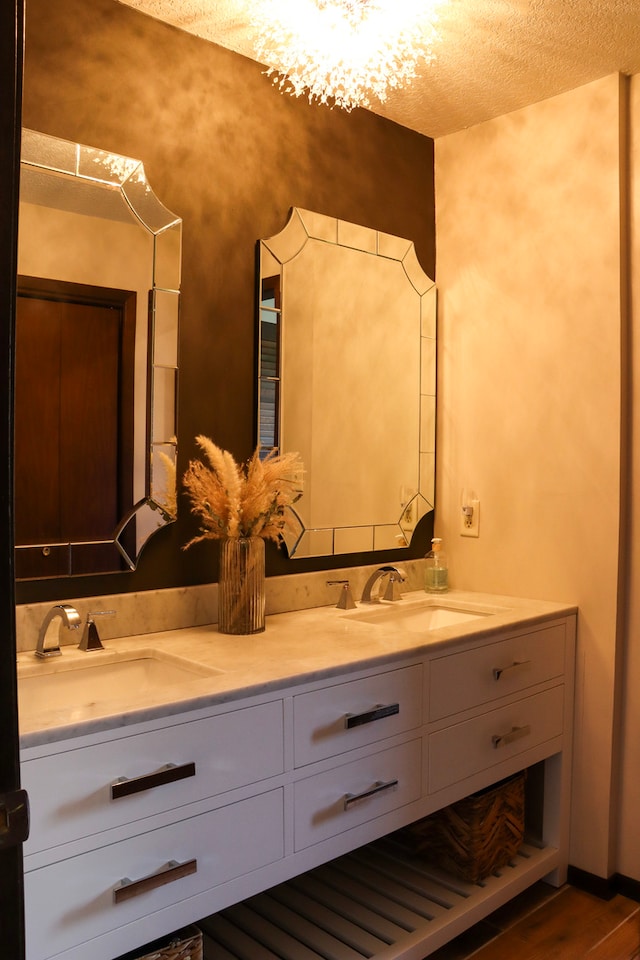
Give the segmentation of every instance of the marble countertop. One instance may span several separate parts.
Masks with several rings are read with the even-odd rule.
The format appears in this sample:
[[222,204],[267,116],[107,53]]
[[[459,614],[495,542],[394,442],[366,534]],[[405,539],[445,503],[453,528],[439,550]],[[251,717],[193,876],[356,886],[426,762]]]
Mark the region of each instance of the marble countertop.
[[[448,647],[498,632],[576,613],[575,605],[466,592],[455,590],[434,599],[437,604],[456,609],[470,608],[486,614],[468,622],[421,631],[400,621],[371,623],[358,618],[375,608],[359,605],[356,610],[344,611],[328,606],[267,616],[265,632],[248,636],[221,635],[215,624],[133,636],[105,642],[105,651],[83,653],[75,645],[62,647],[62,656],[50,661],[38,661],[31,652],[18,654],[18,677],[39,672],[55,672],[120,657],[153,650],[160,656],[186,659],[200,671],[194,678],[119,699],[115,694],[105,701],[60,707],[38,704],[37,709],[20,711],[20,744],[23,749],[86,735],[275,691],[283,688],[372,667]],[[392,605],[397,610],[415,603],[435,602],[422,591],[415,591]]]

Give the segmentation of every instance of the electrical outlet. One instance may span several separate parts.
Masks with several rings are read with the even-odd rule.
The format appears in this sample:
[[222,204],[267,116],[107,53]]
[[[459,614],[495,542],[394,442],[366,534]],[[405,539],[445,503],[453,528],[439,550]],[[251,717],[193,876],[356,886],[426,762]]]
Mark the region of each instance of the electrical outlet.
[[460,535],[462,536],[478,538],[479,533],[480,501],[476,499],[468,501],[461,509],[461,518]]

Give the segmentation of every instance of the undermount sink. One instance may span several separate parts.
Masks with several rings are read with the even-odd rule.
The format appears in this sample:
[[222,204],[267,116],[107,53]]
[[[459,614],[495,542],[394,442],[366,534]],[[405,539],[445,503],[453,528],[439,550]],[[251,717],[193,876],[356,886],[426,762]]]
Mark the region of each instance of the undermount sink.
[[356,612],[344,615],[350,619],[360,622],[381,625],[392,625],[410,632],[420,633],[445,627],[464,623],[496,614],[502,612],[502,608],[463,605],[460,601],[448,603],[444,600],[427,597],[416,601],[381,601],[366,609],[359,608]]
[[18,668],[18,695],[20,711],[24,714],[42,713],[61,708],[84,708],[126,698],[130,700],[158,690],[196,680],[220,672],[152,649],[119,653],[105,650],[84,655],[82,659],[73,660],[64,653],[52,663],[20,664]]

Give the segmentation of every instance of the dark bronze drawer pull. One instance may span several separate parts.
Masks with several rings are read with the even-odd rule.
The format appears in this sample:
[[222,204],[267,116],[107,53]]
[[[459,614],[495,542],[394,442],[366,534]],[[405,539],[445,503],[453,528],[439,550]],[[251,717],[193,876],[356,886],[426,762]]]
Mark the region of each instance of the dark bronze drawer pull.
[[114,900],[116,904],[124,902],[137,896],[196,873],[197,869],[197,860],[193,859],[182,863],[173,860],[168,862],[159,872],[132,882],[129,878],[123,878],[113,891]]
[[380,781],[376,781],[375,785],[371,788],[358,794],[346,794],[344,798],[344,810],[346,810],[353,804],[359,801],[366,799],[384,791],[391,789],[397,786],[399,782],[397,778],[386,782]]
[[386,705],[377,705],[374,709],[358,714],[345,714],[345,725],[346,729],[350,729],[387,717],[399,714],[400,707],[398,703]]
[[180,765],[168,764],[151,773],[132,778],[120,778],[111,784],[111,799],[116,799],[128,796],[194,776],[196,772],[195,763],[190,762]]
[[529,724],[518,727],[512,727],[511,731],[502,735],[492,735],[492,744],[494,748],[499,748],[510,744],[517,740],[527,736],[531,733],[531,728]]
[[525,660],[521,661],[515,661],[510,665],[506,667],[492,669],[494,680],[498,681],[506,674],[517,669],[531,664],[531,660]]

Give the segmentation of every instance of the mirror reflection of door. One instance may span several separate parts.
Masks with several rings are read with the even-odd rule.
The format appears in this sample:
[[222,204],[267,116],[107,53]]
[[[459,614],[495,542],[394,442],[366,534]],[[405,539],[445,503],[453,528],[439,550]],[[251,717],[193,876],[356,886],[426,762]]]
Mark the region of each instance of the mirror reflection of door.
[[[17,577],[42,577],[114,570],[113,534],[120,517],[132,506],[133,407],[134,351],[136,293],[55,281],[21,277],[17,304],[15,408],[15,503],[16,543],[29,546],[16,552]],[[73,550],[74,570],[70,569],[71,558],[70,543],[85,543],[81,551]]]

